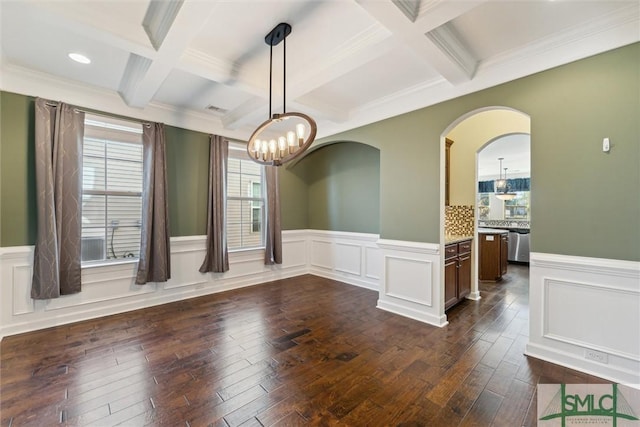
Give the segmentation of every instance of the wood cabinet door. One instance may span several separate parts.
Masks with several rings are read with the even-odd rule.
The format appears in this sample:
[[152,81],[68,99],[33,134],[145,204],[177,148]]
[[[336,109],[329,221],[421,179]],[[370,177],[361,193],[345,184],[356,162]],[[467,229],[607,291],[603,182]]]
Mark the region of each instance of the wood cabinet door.
[[458,299],[461,299],[465,297],[470,293],[471,287],[471,257],[470,252],[469,254],[461,255],[458,261]]
[[480,234],[480,244],[479,248],[480,252],[479,280],[494,281],[500,279],[501,263],[501,239],[499,234]]
[[445,309],[450,307],[457,302],[458,298],[457,293],[457,258],[452,258],[445,261],[444,267],[445,281],[444,287],[445,299]]

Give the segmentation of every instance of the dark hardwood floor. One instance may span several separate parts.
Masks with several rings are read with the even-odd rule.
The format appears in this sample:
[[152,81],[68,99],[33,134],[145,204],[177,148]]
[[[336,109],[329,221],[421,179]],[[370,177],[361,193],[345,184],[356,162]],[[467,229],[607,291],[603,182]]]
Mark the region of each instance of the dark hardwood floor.
[[481,285],[481,301],[466,300],[449,311],[450,325],[441,329],[376,309],[377,292],[309,275],[79,323],[4,338],[0,346],[0,426],[43,426],[66,425],[99,426],[124,425],[214,426],[329,425],[360,426],[534,426],[536,422],[536,383],[589,383],[606,381],[522,355],[528,335],[528,268],[509,265],[509,273],[501,283]]

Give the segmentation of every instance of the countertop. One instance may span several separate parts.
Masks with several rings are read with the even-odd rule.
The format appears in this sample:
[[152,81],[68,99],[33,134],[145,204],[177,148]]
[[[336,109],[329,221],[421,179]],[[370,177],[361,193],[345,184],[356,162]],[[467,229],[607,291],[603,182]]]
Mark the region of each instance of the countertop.
[[486,228],[478,228],[478,233],[481,234],[507,234],[509,230],[504,229]]
[[445,245],[473,239],[473,235],[445,235]]

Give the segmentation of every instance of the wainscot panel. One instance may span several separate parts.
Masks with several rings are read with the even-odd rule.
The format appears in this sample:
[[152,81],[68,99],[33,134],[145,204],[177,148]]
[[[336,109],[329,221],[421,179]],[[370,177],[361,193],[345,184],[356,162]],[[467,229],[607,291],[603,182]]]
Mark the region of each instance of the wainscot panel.
[[333,231],[307,230],[310,250],[309,255],[309,272],[315,275],[336,280],[377,291],[380,287],[379,266],[382,262],[381,253],[376,243],[379,238],[378,234],[357,233]]
[[165,283],[135,284],[136,261],[127,261],[115,264],[103,264],[82,268],[83,291],[79,293],[49,300],[32,300],[30,296],[33,256],[33,247],[0,247],[0,337],[123,312],[257,284],[279,279],[311,273],[375,290],[379,288],[380,251],[376,244],[378,236],[369,234],[304,230],[283,231],[283,264],[279,266],[264,266],[264,250],[237,251],[229,253],[230,267],[229,272],[203,274],[198,271],[205,255],[206,236],[175,237],[171,239],[172,265],[172,278]]
[[444,302],[441,283],[441,264],[440,245],[436,244],[388,240],[379,240],[378,245],[382,252],[384,285],[380,292],[377,307],[381,309],[408,317],[437,326],[444,326],[448,323],[444,311]]
[[530,267],[530,340],[526,349],[526,354],[574,369],[625,384],[640,386],[640,263],[634,262],[537,253],[532,253]]

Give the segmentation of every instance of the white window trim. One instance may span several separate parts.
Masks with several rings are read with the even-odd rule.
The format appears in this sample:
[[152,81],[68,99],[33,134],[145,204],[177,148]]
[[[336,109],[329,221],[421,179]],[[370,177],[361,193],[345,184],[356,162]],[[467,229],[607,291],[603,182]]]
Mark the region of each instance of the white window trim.
[[[266,196],[265,185],[266,179],[264,166],[261,166],[261,186],[262,198],[250,197],[227,196],[227,200],[255,202],[254,201],[262,202],[264,209],[261,209],[261,228],[260,232],[261,238],[261,244],[257,246],[249,246],[231,249],[227,250],[230,253],[252,251],[265,249],[266,239]],[[233,158],[245,161],[253,161],[249,156],[246,150],[246,143],[235,141],[229,141],[229,158]],[[250,181],[251,186],[256,181]]]
[[[113,131],[142,135],[143,132],[141,127],[128,126],[127,123],[138,125],[134,120],[104,117],[97,117],[90,113],[86,113],[89,118],[85,118],[85,125]],[[139,261],[139,257],[113,258],[108,258],[100,260],[91,260],[81,261],[81,269],[137,263]],[[105,190],[87,190],[81,189],[81,196],[88,195],[105,196],[106,199],[110,196],[142,197],[144,190],[139,192],[106,190],[106,175],[105,178]],[[109,224],[106,217],[107,213],[106,204],[104,226],[88,227],[85,228],[105,229],[105,237],[108,237],[109,231],[113,226]],[[120,143],[124,143],[138,145],[142,146],[142,138],[138,141],[117,140]],[[109,254],[108,238],[105,238],[105,255]],[[90,136],[84,136],[82,140],[91,139],[100,139]],[[106,174],[107,157],[105,152],[104,158]],[[130,161],[133,163],[138,163],[143,164],[143,156],[140,161]],[[139,221],[142,222],[142,215]],[[105,143],[105,151],[107,147]]]

